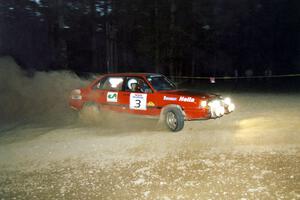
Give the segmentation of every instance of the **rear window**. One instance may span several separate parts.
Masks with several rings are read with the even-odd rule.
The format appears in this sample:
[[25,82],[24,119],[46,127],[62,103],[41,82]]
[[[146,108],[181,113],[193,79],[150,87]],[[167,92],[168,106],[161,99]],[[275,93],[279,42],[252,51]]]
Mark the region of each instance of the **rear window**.
[[122,77],[108,77],[101,79],[96,85],[96,89],[107,90],[119,91],[122,90],[123,82],[124,82],[124,78]]

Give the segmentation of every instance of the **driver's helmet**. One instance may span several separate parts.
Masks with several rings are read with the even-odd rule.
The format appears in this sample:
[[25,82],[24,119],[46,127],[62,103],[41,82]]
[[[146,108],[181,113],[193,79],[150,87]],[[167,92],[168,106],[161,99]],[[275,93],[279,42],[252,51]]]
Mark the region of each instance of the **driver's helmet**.
[[136,79],[130,79],[127,84],[127,85],[130,90],[134,89],[132,87],[132,84],[136,83],[137,84],[138,83]]

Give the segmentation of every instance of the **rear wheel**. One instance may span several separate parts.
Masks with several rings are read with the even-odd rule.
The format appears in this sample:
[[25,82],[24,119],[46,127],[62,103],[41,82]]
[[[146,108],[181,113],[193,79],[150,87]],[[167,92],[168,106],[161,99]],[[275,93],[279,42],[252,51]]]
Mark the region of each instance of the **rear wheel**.
[[100,122],[102,117],[101,118],[100,106],[95,103],[88,102],[84,104],[82,109],[79,112],[79,117],[80,121],[84,122],[85,123],[91,123]]
[[165,124],[169,130],[174,131],[172,132],[177,132],[183,129],[184,125],[184,115],[183,115],[181,110],[177,108],[170,108],[166,110],[164,116]]

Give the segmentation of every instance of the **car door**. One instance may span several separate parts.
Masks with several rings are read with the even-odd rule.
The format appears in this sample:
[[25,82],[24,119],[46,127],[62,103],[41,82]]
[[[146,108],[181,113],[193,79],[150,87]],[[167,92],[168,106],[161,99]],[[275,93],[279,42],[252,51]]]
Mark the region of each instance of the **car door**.
[[122,112],[124,110],[121,104],[120,95],[120,93],[123,87],[124,77],[118,76],[108,76],[101,79],[98,83],[97,82],[93,88],[93,98],[92,96],[93,101],[101,105],[102,109],[107,110],[117,111],[121,111]]
[[[126,109],[124,106],[124,110],[129,113],[133,114],[144,115],[159,115],[160,111],[158,106],[156,105],[157,103],[153,91],[149,86],[147,82],[141,77],[130,76],[126,77],[125,82],[123,86],[123,89],[120,93],[120,100],[122,105],[126,105]],[[133,88],[134,84],[137,84],[138,86],[137,88]]]

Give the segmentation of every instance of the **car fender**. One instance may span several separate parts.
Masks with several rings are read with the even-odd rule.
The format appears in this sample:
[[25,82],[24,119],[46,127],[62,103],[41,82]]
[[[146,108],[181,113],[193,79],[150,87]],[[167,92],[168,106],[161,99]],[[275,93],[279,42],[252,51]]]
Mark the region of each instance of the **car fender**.
[[160,122],[164,120],[164,115],[167,110],[171,108],[178,108],[182,113],[185,118],[186,115],[183,109],[180,105],[176,104],[169,104],[165,106],[164,106],[161,111],[159,120]]

